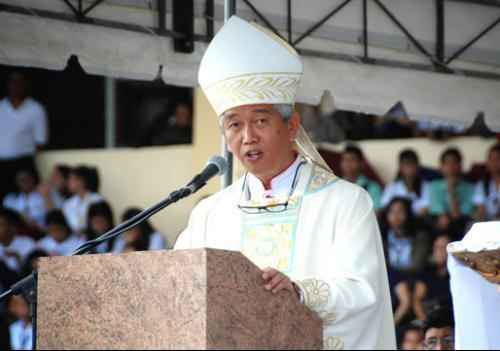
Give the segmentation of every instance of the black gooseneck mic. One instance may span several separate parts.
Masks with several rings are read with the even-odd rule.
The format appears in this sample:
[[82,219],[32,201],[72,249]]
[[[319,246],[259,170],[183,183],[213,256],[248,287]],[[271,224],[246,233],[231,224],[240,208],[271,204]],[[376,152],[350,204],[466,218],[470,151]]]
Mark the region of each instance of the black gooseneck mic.
[[186,187],[191,190],[191,194],[197,191],[206,184],[208,180],[217,175],[222,175],[226,173],[228,168],[228,164],[225,158],[217,155],[210,158],[210,159],[202,172],[195,176],[193,179]]

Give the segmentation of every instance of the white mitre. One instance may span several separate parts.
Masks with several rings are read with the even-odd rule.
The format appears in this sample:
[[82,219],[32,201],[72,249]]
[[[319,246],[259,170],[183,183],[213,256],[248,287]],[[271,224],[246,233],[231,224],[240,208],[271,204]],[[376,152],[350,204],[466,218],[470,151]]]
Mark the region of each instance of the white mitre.
[[[219,118],[226,111],[235,107],[254,104],[285,104],[294,105],[303,72],[303,65],[299,55],[289,44],[270,31],[256,24],[247,22],[236,16],[232,16],[219,31],[209,45],[201,61],[198,76],[199,84]],[[301,127],[295,142],[298,151],[309,160],[331,170],[318,152],[302,127]]]
[[448,265],[455,318],[455,349],[500,349],[500,334],[498,330],[500,323],[500,293],[495,285],[485,279],[479,274],[455,258],[452,253],[465,252],[480,252],[500,249],[500,222],[475,223],[462,241],[452,243],[448,245],[449,260]]
[[249,23],[233,15],[214,37],[201,60],[198,77],[199,83],[218,116],[230,108],[244,105],[265,103],[274,104],[294,104],[296,95],[303,72],[303,65],[297,52],[288,44],[273,33],[255,24]]

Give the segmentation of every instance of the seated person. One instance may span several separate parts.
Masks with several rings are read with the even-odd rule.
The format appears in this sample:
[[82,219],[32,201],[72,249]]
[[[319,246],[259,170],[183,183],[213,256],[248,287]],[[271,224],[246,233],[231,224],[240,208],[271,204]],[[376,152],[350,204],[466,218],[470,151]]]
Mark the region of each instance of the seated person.
[[55,210],[51,210],[47,215],[46,219],[48,235],[40,240],[37,244],[38,248],[46,252],[51,256],[70,256],[78,247],[84,243],[84,240],[76,234],[72,234],[71,230],[61,210]]
[[450,242],[450,237],[446,235],[440,235],[435,240],[433,244],[432,257],[432,262],[417,279],[415,286],[414,300],[413,304],[415,313],[419,320],[425,320],[427,315],[426,311],[429,307],[443,302],[447,302],[451,301],[451,294],[449,280],[449,273],[447,267],[447,246]]
[[436,307],[429,315],[424,324],[424,340],[423,345],[425,350],[455,350],[454,333],[454,321],[452,309],[448,307]]
[[379,184],[363,175],[363,171],[362,167],[364,156],[360,148],[351,145],[346,147],[342,155],[341,164],[342,177],[349,182],[354,183],[364,188],[369,193],[374,205],[375,210],[379,210],[381,207],[381,188]]
[[401,350],[421,350],[423,346],[424,336],[421,326],[416,325],[416,323],[412,323],[404,330],[401,345]]
[[18,191],[15,193],[10,193],[4,198],[3,205],[5,208],[9,208],[16,211],[22,215],[26,223],[30,226],[39,229],[45,228],[44,217],[45,219],[46,209],[45,202],[41,194],[36,190],[39,182],[39,178],[34,169],[24,169],[17,172],[16,177],[16,184]]
[[63,165],[56,165],[53,169],[48,181],[42,184],[38,188],[38,190],[43,197],[45,201],[46,208],[49,210],[54,208],[61,209],[64,203],[70,196],[68,188],[68,182],[70,171],[70,167]]
[[399,170],[395,181],[387,185],[383,193],[381,200],[381,204],[383,207],[387,206],[394,197],[403,197],[411,200],[413,212],[418,216],[423,216],[427,214],[429,206],[429,184],[423,181],[419,176],[419,160],[416,152],[410,149],[406,149],[401,152],[399,156]]
[[391,290],[391,297],[393,304],[394,308],[394,318],[395,326],[398,327],[404,323],[404,322],[413,317],[412,304],[412,298],[411,283],[406,280],[402,280],[395,284],[392,282],[390,282]]
[[88,208],[92,204],[103,200],[102,196],[97,193],[98,181],[96,178],[96,170],[86,166],[79,166],[71,170],[68,183],[68,187],[73,196],[64,202],[62,210],[73,232],[79,234],[83,234],[86,226]]
[[388,205],[382,217],[381,227],[387,260],[389,275],[395,274],[404,276],[401,280],[405,280],[420,272],[424,267],[427,257],[428,247],[429,249],[427,233],[420,229],[412,211],[410,202],[407,199],[395,197]]
[[[124,235],[117,238],[113,246],[112,253],[122,253],[127,250],[136,251],[157,250],[166,249],[167,245],[166,241],[161,233],[157,232],[148,221],[144,221],[139,225],[124,233]],[[124,221],[128,220],[140,213],[142,209],[136,208],[130,208],[125,211],[122,217],[123,222]]]
[[14,295],[9,298],[7,310],[10,315],[14,318],[14,322],[9,326],[10,340],[10,346],[12,350],[32,350],[33,338],[33,330],[28,303],[22,295]]
[[[115,226],[113,212],[111,206],[105,201],[101,201],[93,204],[89,207],[87,219],[87,227],[86,234],[87,240],[93,240],[109,231]],[[109,241],[98,245],[94,250],[98,253],[102,253],[111,252],[116,238],[114,238]]]
[[500,220],[500,144],[496,144],[489,149],[487,161],[486,163],[488,172],[486,178],[477,183],[473,201],[477,208],[476,218],[480,221]]
[[18,215],[14,210],[0,208],[0,260],[4,262],[9,269],[19,273],[22,265],[27,256],[35,247],[35,242],[31,238],[17,234],[18,223],[19,219]]
[[454,237],[453,239],[462,237],[465,231],[465,226],[473,214],[474,208],[473,200],[474,190],[473,185],[462,179],[462,156],[459,150],[455,148],[449,148],[442,153],[441,158],[441,171],[444,178],[440,180],[436,180],[431,183],[430,190],[430,214],[437,217],[436,225],[439,231],[448,231],[452,228],[458,228],[451,233]]
[[173,110],[173,114],[169,116],[167,109],[154,117],[152,122],[141,138],[141,145],[167,145],[192,144],[192,124],[191,107],[185,103],[181,102],[176,104]]

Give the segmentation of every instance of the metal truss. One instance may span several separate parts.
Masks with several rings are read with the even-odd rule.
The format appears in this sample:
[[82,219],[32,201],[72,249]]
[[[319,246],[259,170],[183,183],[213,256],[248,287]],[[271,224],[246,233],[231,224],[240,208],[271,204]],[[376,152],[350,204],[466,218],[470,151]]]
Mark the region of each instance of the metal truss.
[[[500,8],[500,0],[435,0],[436,16],[436,43],[434,52],[430,52],[404,25],[382,0],[366,0],[362,0],[362,11],[363,23],[362,34],[363,56],[356,56],[305,50],[301,50],[298,45],[352,2],[352,0],[344,0],[294,40],[293,33],[292,0],[286,0],[287,14],[286,38],[256,6],[249,0],[241,0],[264,24],[270,30],[294,47],[302,54],[308,56],[322,57],[337,60],[353,60],[360,63],[393,67],[401,67],[412,69],[451,74],[457,74],[488,79],[500,80],[500,74],[468,70],[456,70],[450,67],[450,63],[458,58],[478,41],[500,24],[500,16],[456,51],[448,57],[445,57],[445,10],[447,2],[457,2]],[[368,14],[367,5],[368,1],[372,1],[395,25],[421,54],[428,58],[431,64],[425,65],[377,58],[369,56]],[[71,10],[73,14],[65,14],[42,10],[30,9],[19,6],[0,4],[0,11],[25,14],[73,22],[81,22],[106,27],[151,34],[180,39],[184,38],[183,34],[166,28],[165,19],[166,9],[165,0],[156,0],[158,19],[158,27],[152,28],[126,23],[92,18],[88,16],[91,11],[105,1],[103,0],[95,0],[88,7],[84,8],[83,0],[77,0],[76,6],[69,0],[62,0]],[[194,41],[209,42],[214,34],[214,0],[206,0],[205,5],[206,35],[194,34]],[[237,0],[233,0],[235,12]]]

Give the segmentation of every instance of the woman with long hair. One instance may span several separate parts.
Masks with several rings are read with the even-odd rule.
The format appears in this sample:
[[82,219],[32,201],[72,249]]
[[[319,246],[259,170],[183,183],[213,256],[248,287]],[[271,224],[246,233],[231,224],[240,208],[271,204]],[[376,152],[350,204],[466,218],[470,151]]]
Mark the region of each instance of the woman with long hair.
[[396,179],[391,183],[387,185],[383,193],[381,201],[383,207],[387,206],[394,197],[402,197],[410,200],[413,212],[418,216],[423,216],[427,214],[429,206],[429,184],[421,179],[419,172],[419,167],[420,167],[418,155],[414,150],[406,149],[399,154],[399,169]]
[[[127,251],[134,251],[157,250],[166,249],[168,246],[166,241],[163,235],[154,229],[155,228],[147,220],[126,232],[121,237],[117,238],[113,246],[113,253],[121,253]],[[124,213],[122,217],[122,221],[128,220],[140,213],[142,210],[138,208],[129,208]]]

